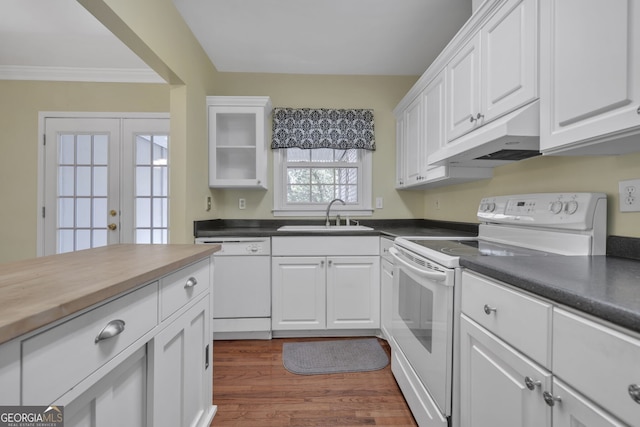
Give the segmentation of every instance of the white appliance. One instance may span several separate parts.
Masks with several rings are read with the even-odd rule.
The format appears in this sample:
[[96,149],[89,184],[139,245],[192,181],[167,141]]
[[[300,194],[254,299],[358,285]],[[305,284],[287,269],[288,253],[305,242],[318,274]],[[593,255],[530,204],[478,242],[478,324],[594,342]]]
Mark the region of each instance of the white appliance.
[[483,198],[479,205],[476,217],[481,221],[478,237],[397,237],[390,251],[395,260],[393,290],[393,314],[391,331],[392,371],[419,425],[429,427],[450,427],[458,409],[458,391],[453,388],[457,376],[454,344],[458,338],[458,320],[460,313],[460,294],[456,288],[461,279],[460,256],[545,256],[550,254],[567,255],[604,255],[606,247],[606,195],[601,193],[540,193]]
[[234,237],[212,238],[202,237],[195,240],[196,244],[220,244],[222,249],[214,254],[213,301],[213,320],[212,327],[214,339],[271,339],[271,286],[270,237]]

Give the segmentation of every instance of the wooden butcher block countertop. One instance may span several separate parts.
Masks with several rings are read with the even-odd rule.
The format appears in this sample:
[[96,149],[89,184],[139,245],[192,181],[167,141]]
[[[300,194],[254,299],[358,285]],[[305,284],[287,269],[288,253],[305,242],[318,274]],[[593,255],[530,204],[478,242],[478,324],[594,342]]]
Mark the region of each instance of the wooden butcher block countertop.
[[147,245],[121,244],[8,263],[0,264],[0,344],[137,287],[206,257],[220,249],[220,245]]

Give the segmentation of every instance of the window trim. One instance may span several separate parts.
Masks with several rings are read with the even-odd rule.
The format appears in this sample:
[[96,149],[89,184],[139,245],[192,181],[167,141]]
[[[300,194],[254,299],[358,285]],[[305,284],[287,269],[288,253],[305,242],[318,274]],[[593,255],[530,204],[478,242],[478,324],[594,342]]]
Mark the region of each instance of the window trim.
[[[272,212],[274,216],[302,216],[306,217],[315,216],[319,216],[324,217],[326,212],[326,205],[305,205],[287,206],[286,201],[286,190],[285,188],[287,180],[286,174],[285,149],[276,149],[272,151],[273,153],[273,173],[274,177],[273,206]],[[357,216],[373,216],[372,199],[372,152],[367,150],[359,150],[361,158],[359,165],[360,172],[358,190],[358,196],[359,204],[355,205],[346,205],[334,204],[331,209],[332,212],[342,212],[346,214]]]

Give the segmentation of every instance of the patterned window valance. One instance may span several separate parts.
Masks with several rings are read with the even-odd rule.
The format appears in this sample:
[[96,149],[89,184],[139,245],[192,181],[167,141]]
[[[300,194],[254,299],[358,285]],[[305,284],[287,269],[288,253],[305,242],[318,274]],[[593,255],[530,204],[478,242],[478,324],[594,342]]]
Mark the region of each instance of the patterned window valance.
[[375,150],[374,122],[373,110],[367,109],[314,109],[274,108],[273,119],[272,149],[297,147],[304,149],[323,148],[346,149],[355,148],[369,150]]

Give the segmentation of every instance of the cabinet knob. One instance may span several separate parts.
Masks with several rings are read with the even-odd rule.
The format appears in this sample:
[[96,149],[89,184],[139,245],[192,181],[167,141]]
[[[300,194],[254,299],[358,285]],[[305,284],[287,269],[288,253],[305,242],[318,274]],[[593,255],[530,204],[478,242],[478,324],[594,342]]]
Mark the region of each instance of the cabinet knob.
[[637,114],[639,114],[640,116],[640,105],[637,109]]
[[197,285],[198,283],[197,279],[194,277],[189,277],[184,286],[185,289],[191,288]]
[[478,113],[476,117],[476,120],[480,120],[484,118],[484,115],[480,113]]
[[537,381],[528,376],[526,376],[524,380],[524,382],[526,386],[529,390],[533,390],[537,387],[536,386],[540,387],[541,385],[541,381]]
[[557,396],[553,396],[552,394],[547,391],[543,391],[543,397],[545,401],[548,406],[552,407],[554,406],[556,402],[561,402],[561,397]]
[[476,121],[477,119],[472,116],[470,116],[470,122],[472,123]]
[[640,385],[636,384],[630,384],[628,388],[628,392],[630,396],[636,403],[640,404]]
[[484,309],[485,314],[489,315],[493,312],[497,312],[497,308],[491,307],[489,305],[485,304],[483,309]]

